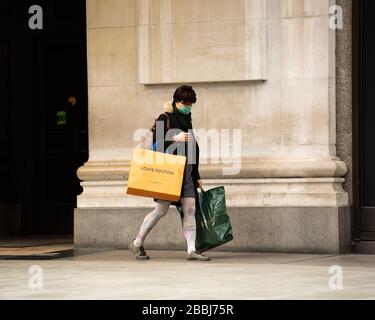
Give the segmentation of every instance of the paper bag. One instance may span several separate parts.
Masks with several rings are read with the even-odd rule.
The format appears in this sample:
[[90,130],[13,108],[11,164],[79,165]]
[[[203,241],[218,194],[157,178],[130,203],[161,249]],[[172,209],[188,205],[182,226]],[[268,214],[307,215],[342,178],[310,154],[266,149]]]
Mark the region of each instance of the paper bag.
[[129,172],[127,189],[126,194],[148,197],[170,201],[178,201],[180,197],[185,166],[186,161],[186,157],[177,155],[167,154],[141,148],[135,148],[134,150]]

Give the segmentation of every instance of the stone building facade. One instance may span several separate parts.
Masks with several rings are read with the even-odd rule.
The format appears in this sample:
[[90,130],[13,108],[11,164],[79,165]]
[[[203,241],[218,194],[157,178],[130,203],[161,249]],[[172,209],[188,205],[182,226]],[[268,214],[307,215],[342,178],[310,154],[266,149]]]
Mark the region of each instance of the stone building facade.
[[[176,87],[181,84],[192,84],[197,93],[198,101],[193,107],[193,128],[217,131],[228,129],[230,142],[240,132],[240,140],[233,140],[228,157],[220,157],[222,143],[204,145],[197,134],[201,149],[206,150],[201,157],[200,173],[206,189],[221,185],[225,187],[227,205],[233,228],[234,239],[217,250],[340,253],[350,252],[352,235],[351,207],[352,191],[351,152],[351,1],[306,0],[87,0],[88,71],[89,85],[89,159],[77,172],[84,190],[77,198],[74,220],[74,235],[76,248],[125,247],[137,231],[144,217],[155,205],[152,199],[125,195],[135,132],[140,128],[148,128],[163,109],[164,102],[170,100]],[[178,213],[173,207],[146,239],[147,249],[183,249],[185,245]],[[330,7],[338,4],[344,12],[343,29],[330,29]],[[227,175],[225,169],[240,165],[239,172]]]

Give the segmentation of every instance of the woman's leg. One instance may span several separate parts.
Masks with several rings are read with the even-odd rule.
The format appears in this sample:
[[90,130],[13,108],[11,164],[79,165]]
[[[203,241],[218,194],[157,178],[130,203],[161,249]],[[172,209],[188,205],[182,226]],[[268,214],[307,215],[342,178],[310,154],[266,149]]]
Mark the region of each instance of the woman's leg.
[[193,251],[196,251],[195,245],[196,237],[196,226],[195,213],[196,209],[195,204],[195,198],[191,197],[181,197],[180,200],[182,206],[183,212],[183,233],[187,243],[187,250],[189,254]]
[[143,223],[141,226],[138,234],[134,241],[134,245],[138,247],[143,246],[144,242],[145,239],[150,230],[154,227],[161,217],[165,216],[169,208],[171,203],[170,201],[158,200],[155,209],[148,214],[144,219]]

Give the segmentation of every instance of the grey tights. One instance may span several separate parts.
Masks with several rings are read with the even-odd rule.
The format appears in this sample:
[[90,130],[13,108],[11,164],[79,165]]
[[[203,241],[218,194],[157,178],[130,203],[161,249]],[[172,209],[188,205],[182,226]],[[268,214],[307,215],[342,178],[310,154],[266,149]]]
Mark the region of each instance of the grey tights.
[[[186,240],[187,246],[187,250],[189,253],[196,250],[195,247],[196,234],[195,207],[195,198],[191,197],[181,197],[180,200],[183,210],[184,214],[183,221],[183,233]],[[162,200],[158,200],[155,209],[150,212],[144,219],[137,236],[134,241],[135,246],[140,246],[144,244],[145,239],[147,235],[161,218],[166,215],[170,206],[171,202]]]

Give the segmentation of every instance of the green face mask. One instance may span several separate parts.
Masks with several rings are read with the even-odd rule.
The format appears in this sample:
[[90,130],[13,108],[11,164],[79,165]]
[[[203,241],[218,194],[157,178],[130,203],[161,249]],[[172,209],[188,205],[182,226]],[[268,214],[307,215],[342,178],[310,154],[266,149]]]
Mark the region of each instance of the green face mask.
[[192,106],[184,105],[182,106],[184,107],[178,108],[178,111],[185,115],[189,114],[191,111]]

